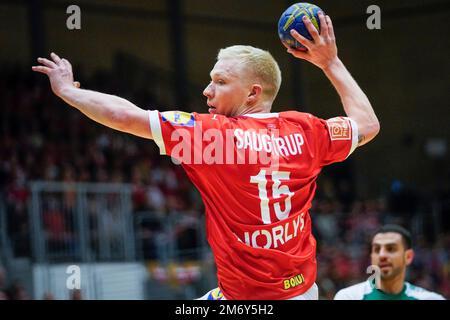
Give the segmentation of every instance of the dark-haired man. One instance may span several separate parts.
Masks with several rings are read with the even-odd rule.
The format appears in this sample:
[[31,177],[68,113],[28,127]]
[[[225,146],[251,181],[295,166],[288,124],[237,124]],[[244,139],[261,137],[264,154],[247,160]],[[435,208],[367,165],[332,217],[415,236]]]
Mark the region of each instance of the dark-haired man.
[[402,227],[397,225],[385,225],[378,230],[374,235],[371,244],[371,264],[379,268],[379,281],[366,280],[366,281],[343,289],[337,292],[334,300],[445,300],[444,297],[438,294],[413,285],[405,281],[406,268],[412,263],[414,256],[414,252],[412,248],[412,242],[410,233]]

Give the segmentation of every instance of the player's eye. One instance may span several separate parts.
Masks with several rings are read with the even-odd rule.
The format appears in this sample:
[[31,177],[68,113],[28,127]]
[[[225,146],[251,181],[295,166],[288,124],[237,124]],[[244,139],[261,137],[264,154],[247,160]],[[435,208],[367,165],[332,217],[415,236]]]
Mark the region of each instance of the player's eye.
[[225,81],[222,79],[218,79],[217,82],[220,86],[221,85],[225,84]]
[[389,252],[395,252],[396,247],[394,246],[387,246],[386,250]]

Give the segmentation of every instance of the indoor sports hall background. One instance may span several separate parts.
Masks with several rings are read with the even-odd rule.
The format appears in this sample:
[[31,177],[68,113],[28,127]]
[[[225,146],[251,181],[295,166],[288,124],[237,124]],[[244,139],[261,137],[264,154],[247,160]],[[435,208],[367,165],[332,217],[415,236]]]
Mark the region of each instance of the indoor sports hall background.
[[[226,1],[186,0],[118,1],[8,0],[0,3],[0,297],[12,299],[194,299],[217,285],[213,258],[206,242],[201,199],[179,166],[160,156],[154,142],[115,132],[92,122],[54,96],[45,76],[31,73],[37,56],[48,56],[52,50],[73,63],[75,77],[83,87],[121,96],[146,109],[208,112],[202,90],[209,81],[209,73],[219,49],[234,44],[248,44],[269,50],[279,62],[283,76],[282,88],[274,105],[276,111],[295,109],[326,118],[343,114],[338,96],[320,70],[287,54],[277,36],[277,21],[282,12],[294,2],[269,0]],[[373,142],[357,151],[345,162],[331,166],[322,173],[311,214],[318,245],[318,280],[321,299],[331,299],[339,288],[367,279],[366,269],[369,264],[368,241],[371,234],[381,224],[392,222],[407,226],[413,234],[416,257],[406,277],[410,282],[450,297],[450,159],[449,155],[450,81],[448,27],[450,4],[443,0],[381,0],[376,3],[381,8],[381,29],[368,29],[366,22],[370,15],[366,11],[372,1],[339,1],[323,0],[314,2],[333,18],[340,57],[369,97],[381,123],[381,132]],[[75,23],[68,7],[74,4],[80,9],[79,29],[67,28]],[[80,283],[73,279],[81,274]]]

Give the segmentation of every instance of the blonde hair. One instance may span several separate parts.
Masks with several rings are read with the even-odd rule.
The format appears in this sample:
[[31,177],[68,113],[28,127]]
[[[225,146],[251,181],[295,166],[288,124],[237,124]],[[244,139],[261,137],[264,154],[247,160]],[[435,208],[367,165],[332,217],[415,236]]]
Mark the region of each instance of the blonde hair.
[[[247,70],[253,73],[252,76],[261,82],[263,89],[263,94],[268,100],[273,101],[277,94],[281,85],[282,78],[280,69],[277,62],[269,52],[261,49],[250,46],[238,45],[234,45],[220,50],[217,57],[217,60],[224,59],[236,59],[240,61]],[[250,79],[253,77],[246,77]]]

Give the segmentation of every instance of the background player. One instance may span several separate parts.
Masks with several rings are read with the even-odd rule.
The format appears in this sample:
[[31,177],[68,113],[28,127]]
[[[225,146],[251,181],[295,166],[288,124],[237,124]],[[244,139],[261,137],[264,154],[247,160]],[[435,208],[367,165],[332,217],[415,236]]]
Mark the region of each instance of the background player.
[[220,51],[217,62],[211,72],[211,82],[204,91],[210,114],[146,111],[119,97],[81,89],[74,83],[71,64],[52,53],[51,60],[39,58],[40,65],[32,69],[48,75],[54,93],[92,119],[114,129],[155,140],[162,154],[170,155],[181,162],[189,177],[201,194],[206,208],[206,224],[208,241],[214,254],[221,293],[226,299],[317,299],[316,272],[316,244],[311,232],[311,223],[308,211],[316,188],[316,179],[323,166],[346,159],[358,145],[363,145],[375,137],[379,130],[379,123],[368,99],[338,57],[333,28],[330,17],[319,14],[322,26],[320,35],[307,18],[305,23],[313,38],[311,42],[294,31],[293,36],[307,48],[308,53],[287,49],[295,57],[309,61],[321,69],[332,83],[340,96],[347,117],[332,118],[326,121],[309,114],[296,112],[269,113],[281,83],[281,75],[278,65],[268,52],[248,46],[233,46]]
[[414,252],[412,246],[412,240],[409,231],[398,225],[385,225],[376,231],[372,239],[371,246],[371,264],[380,267],[380,276],[378,288],[376,281],[366,281],[338,291],[334,299],[337,300],[445,300],[444,297],[438,294],[413,285],[405,281],[406,271],[407,267],[412,263],[414,256]]

